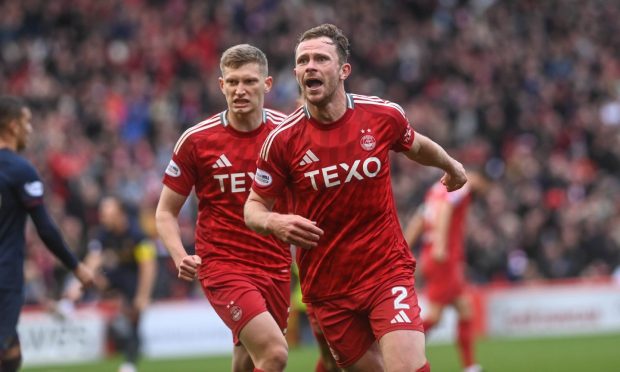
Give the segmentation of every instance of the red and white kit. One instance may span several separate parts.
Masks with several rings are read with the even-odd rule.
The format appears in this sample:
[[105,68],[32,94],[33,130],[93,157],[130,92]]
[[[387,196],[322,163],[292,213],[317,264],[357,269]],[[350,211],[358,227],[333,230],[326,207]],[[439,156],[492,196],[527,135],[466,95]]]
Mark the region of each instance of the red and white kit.
[[[413,290],[413,276],[415,261],[406,243],[401,230],[391,188],[389,157],[390,150],[399,152],[409,150],[415,134],[399,105],[375,97],[347,94],[347,112],[337,121],[326,125],[316,121],[305,107],[301,107],[288,117],[266,140],[260,154],[253,190],[263,197],[273,198],[283,194],[286,188],[290,189],[295,203],[294,213],[314,221],[324,232],[316,247],[309,250],[300,250],[297,258],[304,301],[311,303],[327,339],[338,357],[341,366],[353,361],[377,339],[393,329],[409,329],[422,330],[416,296]],[[333,326],[327,319],[339,319]],[[348,324],[348,333],[342,324]],[[366,314],[362,321],[359,314]],[[349,350],[352,344],[356,350]]]
[[[424,229],[422,237],[422,247],[420,259],[422,270],[426,283],[426,294],[430,301],[446,305],[451,304],[465,289],[466,285],[464,269],[464,238],[468,209],[472,198],[471,189],[468,184],[456,191],[448,192],[443,184],[436,182],[427,193],[424,202]],[[447,257],[445,261],[439,262],[432,258],[432,237],[434,233],[436,217],[438,211],[437,204],[448,202],[452,207],[452,212],[449,224],[447,247]]]
[[[213,116],[186,130],[177,143],[163,180],[164,184],[179,194],[188,195],[194,187],[199,201],[196,229],[196,253],[202,260],[198,275],[207,296],[220,316],[232,330],[236,341],[239,331],[254,315],[271,307],[278,308],[271,313],[284,330],[286,326],[289,296],[281,292],[290,280],[291,256],[289,246],[270,236],[263,236],[252,231],[246,227],[243,215],[243,207],[249,193],[256,167],[256,161],[261,145],[268,135],[286,115],[276,111],[264,109],[262,126],[250,132],[240,132],[228,125],[225,111]],[[255,297],[261,290],[265,293],[272,291],[278,303],[272,305],[254,301],[245,301],[239,305],[240,297],[250,291],[245,283],[264,276],[270,280],[255,281],[255,293],[248,296]],[[238,286],[222,285],[222,277],[235,274]],[[276,209],[286,211],[286,201],[276,202]],[[270,284],[270,288],[260,287]],[[269,302],[269,296],[262,294],[266,298]],[[285,298],[286,303],[279,303]]]

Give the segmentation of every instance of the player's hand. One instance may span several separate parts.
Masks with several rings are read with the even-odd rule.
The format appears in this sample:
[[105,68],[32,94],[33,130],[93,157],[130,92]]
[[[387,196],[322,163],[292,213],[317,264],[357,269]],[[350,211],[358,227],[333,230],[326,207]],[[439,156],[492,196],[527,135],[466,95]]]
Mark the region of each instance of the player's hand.
[[441,180],[441,183],[446,186],[447,191],[454,191],[460,189],[467,181],[467,176],[464,168],[462,164],[452,158],[452,166],[450,171],[445,173]]
[[81,298],[83,294],[82,286],[76,278],[71,278],[68,283],[62,294],[63,298],[73,302],[77,301]]
[[52,313],[61,319],[68,319],[75,313],[76,309],[75,301],[68,298],[62,298],[61,300],[54,302],[51,309]]
[[285,214],[271,213],[265,224],[266,230],[271,232],[279,239],[287,243],[295,245],[305,249],[310,249],[317,246],[320,237],[324,234],[323,230],[316,226],[316,222],[307,219],[301,216],[292,214]]
[[196,278],[198,268],[201,264],[201,260],[200,256],[196,255],[186,255],[177,266],[178,270],[178,278],[191,282]]
[[70,302],[77,302],[83,295],[86,289],[95,288],[101,290],[105,289],[104,284],[105,280],[99,275],[95,274],[91,268],[83,263],[79,263],[77,267],[73,271],[73,277],[68,282],[63,291],[62,298]]
[[83,288],[88,288],[94,286],[95,282],[95,276],[92,270],[83,263],[79,263],[77,267],[73,271],[74,275],[81,283]]

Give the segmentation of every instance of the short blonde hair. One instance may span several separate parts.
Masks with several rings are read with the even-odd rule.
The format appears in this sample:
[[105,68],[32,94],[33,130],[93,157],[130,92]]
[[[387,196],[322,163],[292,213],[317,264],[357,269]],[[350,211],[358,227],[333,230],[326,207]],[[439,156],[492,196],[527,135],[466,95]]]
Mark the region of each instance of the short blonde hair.
[[268,62],[264,53],[258,48],[248,44],[240,44],[229,48],[223,53],[220,62],[220,69],[223,75],[225,68],[231,68],[235,69],[249,63],[257,63],[265,77],[268,75]]

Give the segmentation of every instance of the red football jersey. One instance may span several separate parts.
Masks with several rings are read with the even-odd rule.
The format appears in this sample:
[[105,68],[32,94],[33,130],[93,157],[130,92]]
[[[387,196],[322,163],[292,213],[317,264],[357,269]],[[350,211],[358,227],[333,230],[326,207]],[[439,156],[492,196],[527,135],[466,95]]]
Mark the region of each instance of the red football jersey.
[[[286,115],[276,111],[265,109],[263,113],[263,125],[250,132],[240,132],[228,125],[225,111],[211,117],[185,131],[175,146],[172,158],[166,170],[163,183],[174,191],[183,195],[189,195],[194,186],[198,200],[198,216],[196,224],[196,252],[202,259],[203,263],[198,270],[199,279],[225,272],[242,272],[263,274],[268,273],[272,276],[284,280],[290,279],[291,257],[289,247],[274,237],[257,234],[246,227],[243,215],[243,207],[249,193],[256,166],[256,160],[262,144],[267,136]],[[280,208],[285,208],[285,202],[280,204]]]
[[455,191],[448,192],[446,188],[441,182],[436,182],[429,190],[425,196],[423,215],[424,217],[424,228],[422,238],[423,245],[422,246],[421,259],[425,261],[431,258],[432,241],[437,218],[438,204],[444,202],[451,204],[452,208],[448,231],[447,250],[447,263],[453,264],[457,264],[464,259],[464,237],[466,225],[466,218],[471,199],[471,190],[468,184]]
[[316,248],[308,250],[300,249],[297,257],[304,301],[314,302],[370,288],[386,277],[400,272],[413,273],[415,263],[401,231],[391,187],[389,160],[389,150],[404,151],[411,148],[414,132],[399,105],[375,97],[347,94],[347,112],[337,121],[327,125],[317,122],[305,107],[299,108],[269,135],[262,148],[252,189],[263,197],[277,197],[283,194],[285,188],[291,189],[295,205],[294,213],[316,222],[325,232]]

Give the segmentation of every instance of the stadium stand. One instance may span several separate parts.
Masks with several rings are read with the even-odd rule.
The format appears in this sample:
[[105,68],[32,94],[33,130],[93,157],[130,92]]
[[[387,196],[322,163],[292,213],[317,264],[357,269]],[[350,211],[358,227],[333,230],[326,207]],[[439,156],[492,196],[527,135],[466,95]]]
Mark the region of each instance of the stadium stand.
[[[136,206],[146,230],[154,234],[152,216],[161,185],[161,178],[176,138],[184,129],[226,105],[216,83],[219,53],[234,43],[249,42],[262,48],[268,55],[276,85],[266,105],[285,111],[293,110],[297,92],[292,70],[294,42],[300,31],[323,22],[334,22],[351,35],[353,74],[347,85],[351,92],[381,96],[403,104],[418,131],[429,135],[466,163],[480,166],[496,181],[490,193],[475,205],[469,223],[468,248],[469,275],[476,283],[604,276],[620,271],[620,135],[620,96],[619,31],[620,3],[611,1],[572,2],[567,7],[560,1],[427,0],[355,1],[202,1],[174,0],[56,1],[0,1],[0,91],[24,97],[34,108],[34,144],[28,154],[50,186],[50,208],[72,245],[81,254],[97,223],[97,205],[103,194],[118,194]],[[42,293],[57,294],[65,273],[30,233],[28,248],[29,301],[38,301]],[[403,217],[413,210],[437,175],[395,157],[393,178],[397,203]],[[193,294],[192,289],[167,278],[171,269],[162,249],[162,269],[157,297],[185,297]],[[187,246],[192,246],[193,206],[182,211]]]

